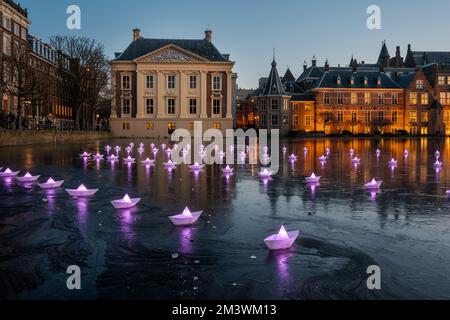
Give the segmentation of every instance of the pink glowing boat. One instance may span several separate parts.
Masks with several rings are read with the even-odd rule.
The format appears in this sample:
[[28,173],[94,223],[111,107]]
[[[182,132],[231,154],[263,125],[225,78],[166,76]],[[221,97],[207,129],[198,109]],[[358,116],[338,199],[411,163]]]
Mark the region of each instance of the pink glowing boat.
[[101,160],[105,157],[104,156],[98,153],[94,155],[94,159],[97,160]]
[[316,176],[315,173],[312,173],[310,177],[306,177],[305,179],[308,184],[314,184],[319,183],[319,182],[321,178],[320,176]]
[[45,189],[53,189],[61,187],[64,182],[64,180],[62,180],[56,181],[51,178],[50,178],[46,181],[48,182],[38,184],[40,188]]
[[123,159],[124,162],[127,163],[133,163],[135,162],[135,158],[130,157],[132,156],[127,156],[129,157]]
[[376,156],[379,157],[380,157],[381,153],[381,152],[378,148],[376,151]]
[[112,205],[117,209],[124,209],[131,208],[135,206],[139,203],[141,199],[139,198],[131,198],[126,194],[123,199],[122,199],[111,201]]
[[222,172],[225,174],[232,174],[234,171],[233,167],[232,169],[228,164],[226,167],[222,169]]
[[444,163],[439,161],[439,160],[435,160],[437,161],[432,165],[436,168],[442,168],[443,164]]
[[89,197],[94,195],[100,189],[88,189],[82,184],[76,189],[65,189],[71,196],[76,197]]
[[5,171],[1,172],[0,173],[0,177],[13,177],[17,176],[20,172],[21,171],[14,171],[16,172],[11,171],[8,167]]
[[202,170],[204,168],[204,164],[200,164],[197,162],[196,161],[193,165],[189,165],[189,169],[194,170]]
[[297,160],[297,156],[293,154],[292,153],[289,157],[289,161],[292,162],[298,161]]
[[141,161],[142,164],[149,165],[154,165],[154,160],[152,160],[148,158],[144,159],[146,160]]
[[356,165],[360,164],[360,160],[362,159],[356,157],[352,159],[352,163]]
[[105,148],[106,151],[109,152],[110,152],[111,148],[110,144],[109,146],[108,144]]
[[285,154],[287,152],[287,148],[285,146],[282,148],[282,152]]
[[118,161],[119,157],[115,156],[116,155],[112,155],[106,158],[108,159],[108,160],[112,162],[117,161]]
[[441,152],[437,151],[435,153],[435,158],[438,159],[440,158],[440,153]]
[[378,189],[380,188],[383,181],[379,180],[378,182],[375,178],[370,182],[365,184],[364,187],[367,189],[371,190]]
[[446,193],[447,196],[450,196],[450,190],[447,190]]
[[203,212],[204,211],[192,212],[186,207],[182,213],[177,215],[171,216],[169,218],[174,225],[177,226],[184,226],[194,224],[199,218]]
[[16,177],[16,179],[20,182],[34,182],[38,180],[40,176],[41,175],[33,176],[28,172],[22,177]]
[[393,167],[397,166],[398,161],[392,158],[389,162],[388,161],[389,166]]
[[409,156],[409,154],[408,150],[405,150],[404,152],[404,156],[405,158]]
[[166,169],[172,169],[176,168],[176,164],[171,160],[169,160],[163,164]]
[[290,232],[287,232],[284,226],[281,226],[281,227],[278,233],[270,236],[265,239],[264,240],[265,243],[267,247],[271,250],[278,250],[289,249],[294,243],[298,237],[299,235],[299,230],[294,231]]
[[80,157],[83,158],[88,158],[92,155],[90,153],[84,152],[81,154],[80,153]]
[[327,156],[326,158],[323,154],[320,158],[319,156],[319,161],[321,162],[325,162],[327,160]]
[[326,151],[326,155],[329,156],[330,154],[330,150],[327,146]]
[[268,178],[272,176],[273,175],[273,171],[271,171],[266,168],[263,171],[259,172],[259,176],[263,178]]

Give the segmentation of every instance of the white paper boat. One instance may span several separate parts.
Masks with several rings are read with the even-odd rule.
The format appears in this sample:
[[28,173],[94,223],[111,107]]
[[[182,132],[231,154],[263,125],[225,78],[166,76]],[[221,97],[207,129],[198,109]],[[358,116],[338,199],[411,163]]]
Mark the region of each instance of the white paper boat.
[[108,161],[115,162],[113,161],[118,161],[119,157],[115,156],[116,155],[112,155],[108,157],[107,156]]
[[204,168],[204,164],[200,164],[197,162],[196,161],[193,165],[189,165],[189,168],[192,170],[200,170]]
[[296,156],[293,154],[289,156],[289,161],[293,162],[297,161],[297,156]]
[[294,243],[298,237],[299,235],[299,230],[294,231],[290,232],[287,232],[283,225],[281,227],[278,233],[270,236],[265,239],[264,240],[265,243],[267,247],[271,250],[278,250],[289,249]]
[[104,156],[98,153],[95,155],[94,154],[94,159],[97,160],[101,160],[105,157]]
[[388,162],[389,164],[389,166],[393,167],[397,166],[398,161],[394,159],[392,159]]
[[121,149],[121,147],[119,146],[117,146],[113,149],[115,149],[116,153],[119,153]]
[[149,165],[154,165],[154,160],[152,160],[148,158],[144,159],[146,160],[141,161],[142,164]]
[[151,143],[150,146],[151,149],[154,149],[155,148],[155,144],[153,143]]
[[380,180],[378,181],[374,179],[373,178],[371,182],[365,184],[364,187],[367,189],[371,189],[371,190],[375,189],[379,189],[383,181]]
[[264,171],[259,172],[259,176],[263,178],[267,178],[272,176],[273,175],[273,171],[270,171],[266,169],[262,170]]
[[439,160],[438,160],[432,165],[436,168],[441,168],[443,166],[443,162],[439,162]]
[[41,175],[33,176],[28,172],[22,177],[16,177],[16,179],[20,182],[33,182],[38,180],[40,176]]
[[135,158],[130,157],[132,156],[127,156],[129,157],[123,159],[124,162],[127,163],[133,163],[135,162]]
[[438,159],[439,159],[440,155],[440,153],[441,152],[437,151],[435,153],[435,158]]
[[190,225],[196,222],[199,218],[203,212],[203,211],[194,212],[190,212],[190,210],[186,207],[182,213],[177,215],[171,216],[169,218],[174,225],[177,226],[181,226]]
[[408,157],[409,153],[406,149],[404,152],[404,157]]
[[81,154],[80,153],[80,157],[83,158],[88,158],[92,155],[90,153],[84,152]]
[[161,147],[162,150],[164,151],[166,147],[166,144],[162,144]]
[[1,172],[0,173],[0,177],[13,177],[17,176],[20,172],[21,171],[14,171],[16,172],[11,171],[8,167],[5,171]]
[[320,158],[319,156],[319,161],[321,162],[325,162],[327,159],[323,154]]
[[355,164],[359,164],[361,159],[356,157],[352,159],[352,163]]
[[106,145],[108,146],[105,146],[105,149],[108,153],[111,149],[111,146],[110,145]]
[[172,163],[172,160],[168,160],[170,161],[166,162],[163,164],[166,169],[172,169],[176,167],[176,165],[173,161]]
[[88,189],[82,184],[76,189],[65,189],[71,196],[76,197],[87,197],[92,196],[100,189]]
[[225,174],[232,174],[234,171],[233,167],[232,169],[228,164],[226,167],[222,169],[222,172]]
[[122,199],[111,201],[112,205],[117,209],[125,209],[130,208],[135,206],[139,203],[141,199],[139,198],[130,198],[127,193],[123,199]]
[[306,177],[305,179],[308,184],[314,184],[319,182],[321,178],[320,176],[316,176],[315,173],[312,173],[310,177]]
[[65,180],[55,181],[51,178],[49,178],[46,183],[44,183],[38,184],[40,188],[45,189],[52,189],[61,187]]

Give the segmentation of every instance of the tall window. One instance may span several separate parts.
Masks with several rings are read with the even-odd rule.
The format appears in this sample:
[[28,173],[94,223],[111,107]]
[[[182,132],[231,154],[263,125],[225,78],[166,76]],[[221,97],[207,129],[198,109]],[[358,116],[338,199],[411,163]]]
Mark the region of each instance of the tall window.
[[260,118],[260,124],[263,126],[267,125],[266,124],[266,115],[261,115]]
[[410,95],[410,104],[413,105],[417,105],[417,93],[415,92],[411,92]]
[[219,99],[213,99],[213,115],[220,115],[221,111],[221,100]]
[[122,89],[125,90],[129,90],[131,87],[131,77],[128,75],[123,75],[122,78]]
[[197,76],[193,75],[192,74],[189,78],[189,88],[192,89],[197,89]]
[[154,99],[151,99],[147,98],[146,101],[146,113],[149,114],[153,114],[154,112]]
[[11,21],[9,17],[3,16],[3,28],[7,29],[7,30],[11,31]]
[[411,124],[412,123],[417,123],[417,112],[415,111],[410,111],[409,116]]
[[396,111],[392,111],[391,115],[391,119],[392,123],[397,123],[398,119],[398,112]]
[[351,115],[351,120],[353,123],[357,122],[357,114],[356,112],[352,112]]
[[3,53],[7,55],[11,55],[11,39],[5,35],[3,37]]
[[337,121],[342,123],[344,120],[344,112],[342,111],[338,111]]
[[266,100],[262,100],[261,103],[261,111],[265,111],[266,109]]
[[442,92],[440,94],[440,103],[443,104],[450,104],[450,93]]
[[146,88],[149,89],[153,89],[154,87],[154,76],[152,75],[147,75],[146,78]]
[[18,36],[19,38],[20,34],[20,25],[16,23],[14,23],[14,35]]
[[393,93],[392,96],[392,103],[393,105],[397,105],[398,103],[398,95],[397,93]]
[[189,108],[190,114],[196,114],[197,112],[197,99],[190,99],[189,102]]
[[305,118],[305,125],[307,126],[311,126],[311,117],[310,115],[306,115]]
[[167,100],[168,106],[168,114],[172,115],[175,114],[175,100],[174,98],[170,98]]
[[330,104],[330,93],[328,92],[324,92],[324,104]]
[[288,126],[289,124],[289,115],[283,115],[283,126]]
[[424,81],[422,80],[416,80],[416,89],[419,89],[420,90],[424,88]]
[[382,93],[378,93],[378,103],[379,105],[383,105],[384,103],[384,94]]
[[429,121],[428,116],[428,111],[421,111],[421,122],[427,122]]
[[438,79],[438,84],[441,85],[445,85],[445,77],[443,76],[439,76]]
[[299,125],[299,117],[298,115],[294,115],[293,118],[293,125],[294,127],[298,127]]
[[340,92],[338,92],[338,104],[344,104],[344,93]]
[[367,105],[371,103],[371,93],[369,92],[365,92],[364,95],[364,103]]
[[357,93],[355,92],[351,92],[351,104],[357,104]]
[[288,111],[288,101],[289,100],[285,99],[283,101],[283,107],[284,111]]
[[278,124],[278,115],[276,114],[272,114],[271,117],[271,125],[273,126],[277,126]]
[[278,110],[278,100],[276,99],[272,99],[271,102],[271,110]]
[[428,105],[429,100],[428,95],[428,93],[422,93],[421,96],[421,104],[424,105]]
[[122,114],[127,115],[131,114],[130,113],[131,108],[130,105],[131,107],[131,102],[129,98],[124,98],[122,101]]
[[365,111],[364,115],[365,117],[365,121],[366,123],[370,123],[371,121],[371,111]]
[[378,119],[381,123],[384,119],[384,111],[379,111],[378,114]]
[[219,76],[213,76],[212,80],[213,82],[213,90],[221,90],[221,77]]
[[168,89],[175,89],[176,77],[175,75],[169,75],[167,78],[168,83],[167,85]]

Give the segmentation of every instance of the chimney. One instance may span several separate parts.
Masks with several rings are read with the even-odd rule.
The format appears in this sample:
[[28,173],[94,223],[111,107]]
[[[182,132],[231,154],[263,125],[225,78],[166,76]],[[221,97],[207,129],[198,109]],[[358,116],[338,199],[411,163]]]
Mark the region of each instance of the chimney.
[[327,58],[325,64],[324,68],[325,66],[325,71],[329,71],[330,67],[328,61],[328,59]]
[[408,44],[408,53],[411,52],[411,44]]
[[400,58],[401,57],[400,46],[397,46],[396,49],[396,58]]
[[133,30],[133,41],[135,41],[141,38],[141,33],[140,35],[141,30],[137,28],[136,28],[134,29]]
[[205,31],[205,40],[210,43],[212,42],[212,30],[208,29],[206,30]]
[[306,71],[307,69],[307,63],[305,60],[303,66],[303,71]]
[[316,67],[317,60],[316,59],[315,54],[312,59],[312,66],[315,67]]

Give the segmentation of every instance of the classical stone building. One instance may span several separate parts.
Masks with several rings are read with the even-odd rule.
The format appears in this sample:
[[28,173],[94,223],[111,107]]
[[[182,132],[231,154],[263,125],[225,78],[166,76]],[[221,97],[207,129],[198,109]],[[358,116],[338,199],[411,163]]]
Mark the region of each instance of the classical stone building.
[[136,29],[133,32],[133,40],[130,45],[111,62],[112,72],[112,83],[114,94],[112,105],[111,129],[114,136],[127,137],[167,137],[177,128],[189,129],[193,135],[194,121],[202,121],[203,131],[212,128],[224,131],[233,128],[233,94],[234,89],[232,69],[235,63],[229,60],[229,55],[220,53],[212,42],[212,31],[207,30],[203,39],[193,40],[151,39],[141,37],[140,30]]

